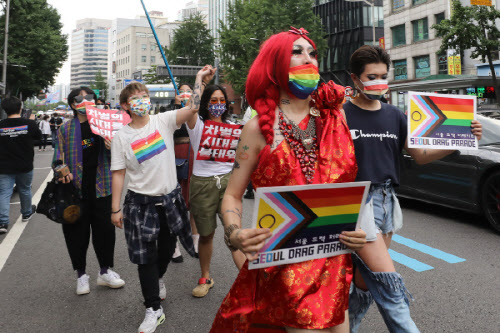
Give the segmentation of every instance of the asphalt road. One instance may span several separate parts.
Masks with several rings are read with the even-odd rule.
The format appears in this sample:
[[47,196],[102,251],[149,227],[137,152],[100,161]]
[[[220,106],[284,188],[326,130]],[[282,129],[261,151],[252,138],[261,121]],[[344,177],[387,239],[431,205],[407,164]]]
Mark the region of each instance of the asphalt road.
[[[500,288],[500,235],[495,233],[481,217],[435,206],[404,200],[402,204],[404,216],[403,238],[391,246],[402,263],[395,263],[415,300],[411,303],[412,316],[422,332],[498,332]],[[35,215],[28,223],[0,272],[0,332],[95,332],[136,332],[144,314],[136,267],[129,262],[123,232],[118,229],[115,256],[115,269],[126,282],[126,286],[118,291],[96,286],[98,265],[91,245],[88,254],[88,273],[91,277],[91,293],[82,297],[75,294],[76,280],[64,243],[61,227],[40,215]],[[238,273],[223,242],[222,228],[217,229],[211,272],[216,285],[205,298],[197,299],[190,296],[199,276],[198,260],[184,256],[184,263],[170,265],[166,274],[167,298],[163,303],[167,320],[156,332],[183,333],[208,333],[216,311]],[[33,193],[37,192],[49,172],[51,152],[36,152]],[[387,332],[378,310],[373,305],[362,324],[361,333]],[[11,200],[11,226],[19,219],[19,200],[16,193]],[[244,225],[249,226],[252,200],[244,200]],[[451,263],[439,258],[443,257],[437,249],[465,260]],[[429,254],[422,252],[422,246],[407,247],[408,239],[430,247]],[[7,235],[1,235],[0,251],[5,251]]]

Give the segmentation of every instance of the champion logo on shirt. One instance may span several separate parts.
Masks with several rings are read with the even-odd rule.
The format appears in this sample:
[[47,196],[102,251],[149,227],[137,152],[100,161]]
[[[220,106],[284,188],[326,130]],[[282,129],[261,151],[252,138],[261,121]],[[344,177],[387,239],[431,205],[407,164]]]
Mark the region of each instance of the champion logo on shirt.
[[139,163],[142,163],[148,160],[166,150],[166,146],[163,139],[157,129],[153,134],[151,134],[145,138],[137,140],[131,144],[132,149]]
[[381,142],[385,138],[393,139],[396,140],[398,139],[398,135],[390,133],[387,130],[386,133],[365,133],[361,130],[355,129],[351,129],[350,131],[352,139],[355,140],[361,137],[362,138],[376,138],[380,140]]

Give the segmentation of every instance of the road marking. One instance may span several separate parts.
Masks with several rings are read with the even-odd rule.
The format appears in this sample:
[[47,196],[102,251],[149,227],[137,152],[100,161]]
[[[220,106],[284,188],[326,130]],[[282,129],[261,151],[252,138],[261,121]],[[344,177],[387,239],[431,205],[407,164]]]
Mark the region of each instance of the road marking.
[[400,253],[397,252],[391,249],[388,250],[388,251],[393,261],[397,262],[410,268],[418,272],[420,272],[430,270],[435,268],[431,266],[421,262],[417,260]]
[[398,235],[393,235],[392,240],[398,243],[432,256],[436,258],[440,259],[449,263],[457,263],[467,261],[464,259],[437,249],[431,247],[426,245]]
[[20,202],[14,202],[10,203],[10,205],[13,205],[20,204]]
[[48,169],[52,169],[52,167],[42,167],[40,168],[34,168],[34,170],[39,170]]
[[[21,214],[15,223],[9,230],[7,234],[4,239],[0,245],[0,273],[4,266],[14,247],[19,239],[25,228],[29,222],[22,222],[22,216]],[[41,184],[42,184],[32,198],[32,202],[39,202],[42,194],[46,186],[45,184],[50,181],[52,177],[52,173],[49,172],[46,178]]]

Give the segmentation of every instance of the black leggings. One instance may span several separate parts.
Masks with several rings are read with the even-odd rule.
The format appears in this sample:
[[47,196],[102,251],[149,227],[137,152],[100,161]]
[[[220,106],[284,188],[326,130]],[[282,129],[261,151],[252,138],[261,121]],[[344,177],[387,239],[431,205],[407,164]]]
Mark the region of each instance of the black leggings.
[[62,227],[67,247],[74,270],[85,271],[86,265],[86,258],[91,232],[92,234],[92,242],[100,267],[113,267],[114,261],[115,233],[115,227],[111,222],[111,196],[84,201],[82,204],[82,217],[74,224],[63,224]]
[[39,147],[39,149],[45,149],[47,144],[47,142],[48,134],[42,134],[42,136],[40,140]]
[[162,206],[156,206],[160,221],[160,230],[157,241],[149,244],[148,252],[153,256],[148,264],[139,264],[138,267],[139,278],[144,299],[144,304],[146,308],[152,307],[155,311],[159,309],[161,300],[159,296],[159,279],[162,278],[166,271],[169,263],[175,250],[176,242],[176,236],[170,232],[166,219],[166,215]]

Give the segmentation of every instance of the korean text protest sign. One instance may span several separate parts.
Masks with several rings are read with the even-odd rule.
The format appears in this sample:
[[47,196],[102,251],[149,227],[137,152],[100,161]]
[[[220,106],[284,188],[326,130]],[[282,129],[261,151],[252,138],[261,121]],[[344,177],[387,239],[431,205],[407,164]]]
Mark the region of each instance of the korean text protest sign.
[[249,269],[253,269],[298,262],[350,253],[346,246],[339,241],[339,234],[343,231],[351,231],[355,229],[360,220],[360,214],[363,210],[370,185],[370,182],[348,183],[270,187],[257,189],[253,215],[253,228],[270,228],[272,235],[258,253],[258,259],[249,264]]
[[242,129],[242,125],[221,123],[208,120],[204,122],[204,127],[197,156],[197,160],[208,160],[222,162],[229,162],[233,163],[235,159],[236,150]]
[[91,129],[93,133],[102,137],[112,139],[118,130],[131,121],[130,116],[124,111],[112,109],[108,110],[95,108],[87,106],[86,108],[87,116]]
[[410,148],[451,149],[463,149],[476,150],[479,146],[476,138],[471,132],[471,121],[476,118],[476,97],[463,95],[453,95],[429,93],[409,92],[408,117],[408,144]]

